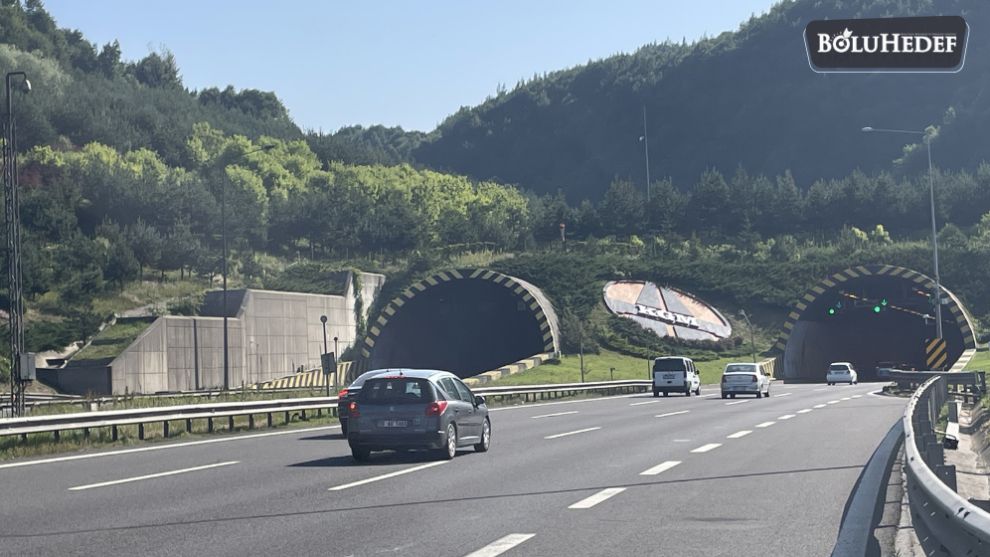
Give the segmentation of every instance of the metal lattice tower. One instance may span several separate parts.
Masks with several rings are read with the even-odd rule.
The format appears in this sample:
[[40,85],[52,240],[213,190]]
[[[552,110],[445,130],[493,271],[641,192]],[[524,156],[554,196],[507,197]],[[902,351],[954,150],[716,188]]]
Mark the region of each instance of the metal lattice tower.
[[22,284],[22,265],[20,253],[21,239],[17,164],[16,159],[16,131],[13,119],[10,83],[11,74],[7,74],[7,111],[4,116],[2,157],[4,190],[7,249],[10,347],[10,403],[12,415],[19,416],[24,414],[24,396],[25,384],[21,379],[21,356],[24,352],[24,313]]

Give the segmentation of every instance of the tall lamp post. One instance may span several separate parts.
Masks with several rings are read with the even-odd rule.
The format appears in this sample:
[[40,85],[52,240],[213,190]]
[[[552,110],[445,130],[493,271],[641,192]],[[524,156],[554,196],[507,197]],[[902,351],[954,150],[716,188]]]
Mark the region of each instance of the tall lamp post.
[[3,132],[3,172],[7,234],[9,297],[10,360],[10,380],[11,390],[10,401],[12,415],[24,415],[24,381],[22,365],[22,356],[24,352],[24,314],[22,284],[22,268],[20,255],[21,239],[19,207],[18,176],[16,160],[16,133],[14,121],[12,90],[13,77],[22,77],[23,92],[31,91],[31,85],[24,71],[8,72],[5,77],[6,111]]
[[[221,188],[221,217],[222,239],[222,306],[223,328],[223,372],[224,390],[230,390],[229,355],[228,322],[227,292],[228,258],[228,250],[226,224],[226,215],[225,204],[227,179],[224,175]],[[268,151],[274,148],[275,144],[269,144],[246,152],[240,155],[234,162],[238,162],[250,154],[262,151]]]
[[644,144],[645,161],[646,171],[646,184],[647,202],[649,202],[651,197],[650,168],[649,159],[648,140],[646,110],[645,105],[643,105],[643,135],[639,138]]
[[[334,354],[336,359],[339,359],[340,355],[338,348],[338,337],[334,335],[333,339],[335,346],[335,350]],[[335,371],[334,376],[334,386],[335,390],[339,390],[339,378],[337,373]]]
[[746,322],[749,329],[751,340],[751,347],[753,363],[756,363],[756,356],[755,339],[753,327],[748,315],[744,310],[740,310],[740,314]]
[[934,177],[931,152],[931,137],[927,131],[878,128],[867,126],[862,128],[862,132],[897,133],[902,134],[921,135],[927,148],[930,190],[930,203],[933,253],[934,285],[934,290],[936,329],[936,335],[939,339],[943,338],[942,319],[942,296],[940,282],[935,208],[934,187]]

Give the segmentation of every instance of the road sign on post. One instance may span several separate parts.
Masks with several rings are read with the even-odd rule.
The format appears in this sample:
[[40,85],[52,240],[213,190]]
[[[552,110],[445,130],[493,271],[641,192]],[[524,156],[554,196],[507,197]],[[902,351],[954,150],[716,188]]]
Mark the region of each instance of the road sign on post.
[[336,373],[336,361],[334,353],[323,353],[321,356],[321,364],[327,391],[327,396],[330,397],[330,382],[329,377],[332,372]]
[[35,353],[22,353],[20,356],[21,360],[19,372],[20,372],[20,381],[25,382],[30,381],[34,381],[36,377]]

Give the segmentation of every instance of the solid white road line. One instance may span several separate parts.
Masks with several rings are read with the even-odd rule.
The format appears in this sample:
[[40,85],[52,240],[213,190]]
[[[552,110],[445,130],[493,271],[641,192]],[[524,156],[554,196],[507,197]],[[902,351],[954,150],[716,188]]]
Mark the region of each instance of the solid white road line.
[[748,399],[747,400],[743,400],[725,403],[725,405],[734,405],[746,403],[751,402],[751,401],[752,400]]
[[699,447],[690,451],[692,453],[705,453],[715,449],[722,445],[719,443],[710,443]]
[[393,472],[378,476],[329,488],[328,491],[338,491],[367,484],[387,479],[440,465],[445,464],[450,461],[436,461],[421,465]]
[[171,449],[210,444],[247,440],[275,436],[313,432],[334,429],[339,429],[339,425],[297,429],[266,433],[242,435],[181,443],[175,443],[115,451],[110,451],[28,461],[0,464],[0,469],[14,468],[28,466],[103,457],[124,455],[128,454]]
[[547,436],[543,438],[549,440],[572,435],[593,431],[601,429],[601,427],[590,427],[592,428],[587,428],[569,432]]
[[728,435],[727,438],[732,439],[737,439],[745,436],[753,432],[750,430],[742,430],[735,433]]
[[765,428],[773,425],[777,422],[773,421],[768,421],[756,425],[757,428]]
[[785,393],[774,395],[775,399],[777,397],[781,397],[790,396],[794,393],[789,392],[787,393]]
[[531,419],[537,419],[553,417],[575,414],[580,413],[577,411],[568,411],[566,412],[560,412],[554,413],[535,416],[532,416]]
[[69,488],[70,491],[78,491],[110,486],[139,481],[152,479],[186,473],[209,469],[238,464],[240,461],[228,461],[219,463],[188,468],[146,475],[105,482],[73,487]]
[[629,406],[636,406],[650,404],[657,403],[661,401],[659,400],[649,400],[651,401],[639,402],[630,404]]
[[469,554],[464,557],[495,557],[519,545],[535,536],[535,534],[517,534],[508,535],[476,551]]
[[813,407],[813,408],[818,409],[823,408],[827,405],[825,404],[818,404]]
[[640,473],[640,475],[657,475],[674,467],[680,464],[682,461],[666,461],[645,471]]
[[624,491],[627,488],[607,488],[589,497],[571,505],[567,508],[572,509],[588,509]]
[[827,402],[827,404],[831,405],[832,404],[836,404],[841,401],[838,400],[832,400]]
[[621,395],[575,400],[552,402],[533,404],[522,404],[489,409],[489,412],[517,410],[549,406],[569,404],[575,404],[606,401],[624,398],[643,397],[642,393],[635,393],[633,394]]
[[685,414],[691,412],[688,410],[683,410],[685,411],[680,411],[661,414],[654,417],[658,418],[661,418]]
[[797,416],[794,414],[787,414],[782,416],[781,416],[777,419],[780,420],[787,420]]
[[805,414],[813,411],[814,410],[810,408],[807,408],[800,410],[796,413],[801,414]]

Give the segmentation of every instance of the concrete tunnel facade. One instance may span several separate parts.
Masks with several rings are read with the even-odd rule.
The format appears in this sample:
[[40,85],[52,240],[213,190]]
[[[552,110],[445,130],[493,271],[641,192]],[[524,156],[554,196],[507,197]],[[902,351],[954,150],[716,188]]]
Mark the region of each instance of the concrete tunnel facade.
[[560,349],[558,320],[552,305],[540,289],[520,279],[486,269],[462,269],[438,273],[414,284],[388,303],[370,325],[362,351],[366,369],[399,367],[449,370],[461,377],[469,377],[543,353],[558,353]]
[[852,361],[862,381],[876,380],[875,368],[878,362],[890,362],[920,370],[936,367],[949,370],[965,353],[976,349],[974,329],[969,315],[957,297],[941,285],[942,298],[948,301],[943,304],[942,317],[943,336],[947,345],[943,356],[936,356],[939,365],[929,366],[926,360],[928,340],[936,338],[934,312],[930,297],[935,281],[920,273],[901,267],[886,265],[866,265],[847,269],[824,279],[807,291],[795,304],[772,351],[782,358],[783,378],[823,381],[829,362]]

